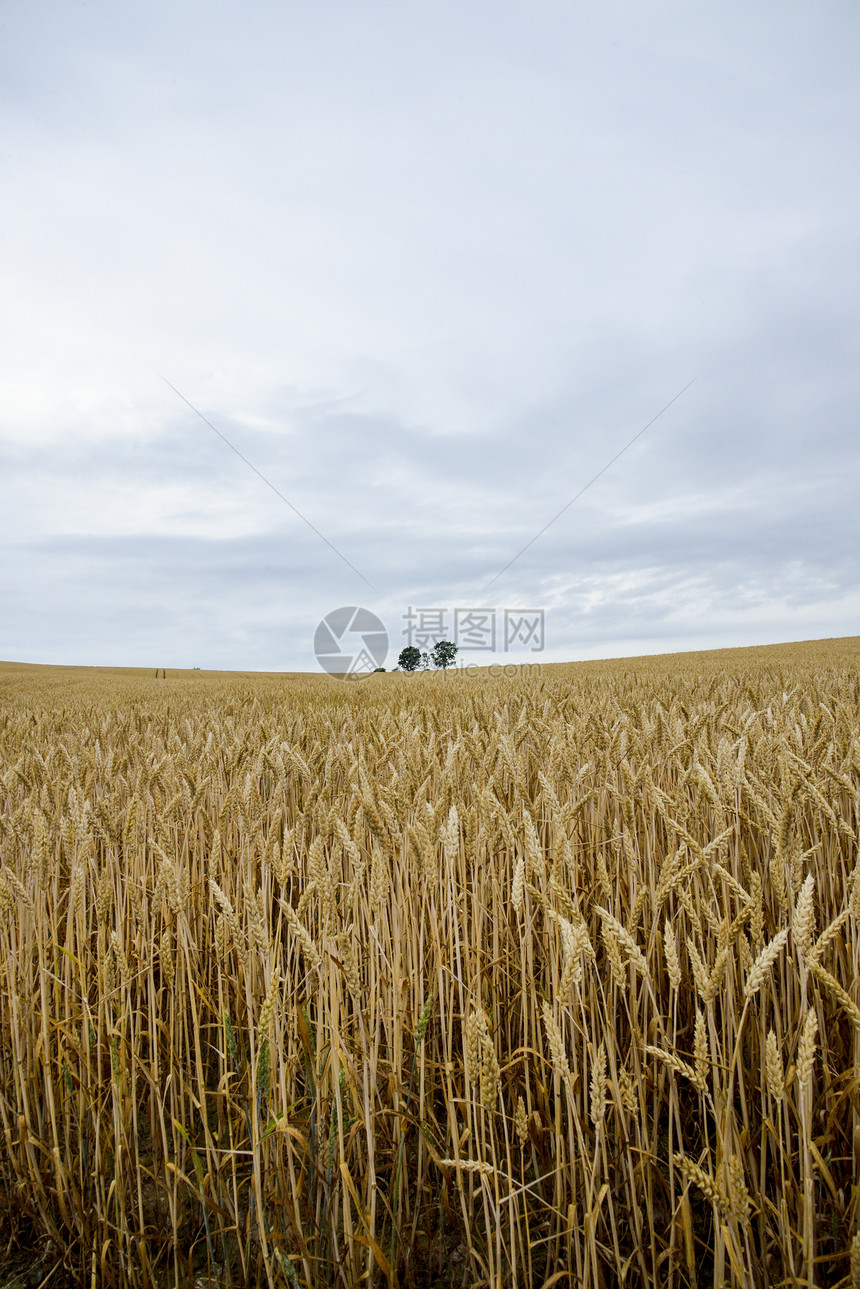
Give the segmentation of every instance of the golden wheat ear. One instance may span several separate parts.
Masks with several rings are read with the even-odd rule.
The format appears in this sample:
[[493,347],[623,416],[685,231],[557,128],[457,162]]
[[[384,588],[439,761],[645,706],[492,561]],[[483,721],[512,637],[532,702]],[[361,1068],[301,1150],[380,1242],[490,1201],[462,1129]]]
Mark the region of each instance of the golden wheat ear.
[[860,700],[856,644],[825,644],[544,668],[543,674],[344,686],[325,676],[296,678],[111,673],[0,672],[0,1235],[9,1257],[67,1284],[332,1286],[413,1284],[679,1286],[860,1285],[860,1236],[856,1232],[860,1120],[851,1097],[860,1057],[860,859]]

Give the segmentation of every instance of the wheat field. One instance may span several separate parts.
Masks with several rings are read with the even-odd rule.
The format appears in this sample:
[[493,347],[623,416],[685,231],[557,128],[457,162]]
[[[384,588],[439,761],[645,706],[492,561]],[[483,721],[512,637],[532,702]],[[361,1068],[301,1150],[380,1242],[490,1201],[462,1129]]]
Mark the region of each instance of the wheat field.
[[860,993],[856,969],[860,931],[860,639],[544,668],[519,674],[378,675],[355,685],[319,678],[0,666],[0,1251],[20,1283],[53,1285],[530,1286],[860,1286]]

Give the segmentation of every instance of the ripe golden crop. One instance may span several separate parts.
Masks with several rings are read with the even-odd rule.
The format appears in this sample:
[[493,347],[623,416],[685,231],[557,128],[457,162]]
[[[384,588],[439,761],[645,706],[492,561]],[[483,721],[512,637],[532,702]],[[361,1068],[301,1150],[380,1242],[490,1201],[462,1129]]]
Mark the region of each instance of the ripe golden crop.
[[28,668],[0,667],[0,1235],[70,1281],[139,1286],[195,1283],[326,1286],[741,1285],[856,1283],[857,1257],[860,873],[860,641],[844,641],[552,667],[517,675],[375,676],[354,686],[326,678]]

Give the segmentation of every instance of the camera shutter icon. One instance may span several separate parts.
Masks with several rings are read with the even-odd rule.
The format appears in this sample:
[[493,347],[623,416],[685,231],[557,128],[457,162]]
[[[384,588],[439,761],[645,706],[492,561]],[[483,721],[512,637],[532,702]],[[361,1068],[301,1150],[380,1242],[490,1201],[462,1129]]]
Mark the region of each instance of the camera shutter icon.
[[321,667],[330,675],[344,679],[353,679],[372,672],[383,665],[388,651],[389,642],[387,630],[376,614],[361,606],[345,606],[331,611],[319,624],[314,635],[314,653]]

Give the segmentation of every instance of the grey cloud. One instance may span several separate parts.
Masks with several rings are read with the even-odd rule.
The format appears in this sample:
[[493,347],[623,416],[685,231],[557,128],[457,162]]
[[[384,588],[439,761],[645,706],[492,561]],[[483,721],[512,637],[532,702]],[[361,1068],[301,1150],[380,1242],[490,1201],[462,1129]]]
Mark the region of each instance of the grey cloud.
[[479,602],[484,585],[698,371],[699,381],[498,580],[494,602],[548,605],[557,650],[673,647],[679,641],[855,630],[858,454],[858,90],[853,66],[860,16],[844,7],[813,11],[731,3],[708,15],[668,0],[644,12],[628,4],[397,5],[247,6],[239,26],[228,7],[35,3],[9,11],[0,63],[11,89],[0,122],[12,198],[0,266],[14,308],[0,325],[9,360],[0,434],[4,545],[0,655],[53,660],[148,660],[156,653],[193,665],[311,666],[308,635],[323,611],[368,595],[365,586],[157,378],[162,371],[380,589],[376,607],[395,620],[408,604]]

